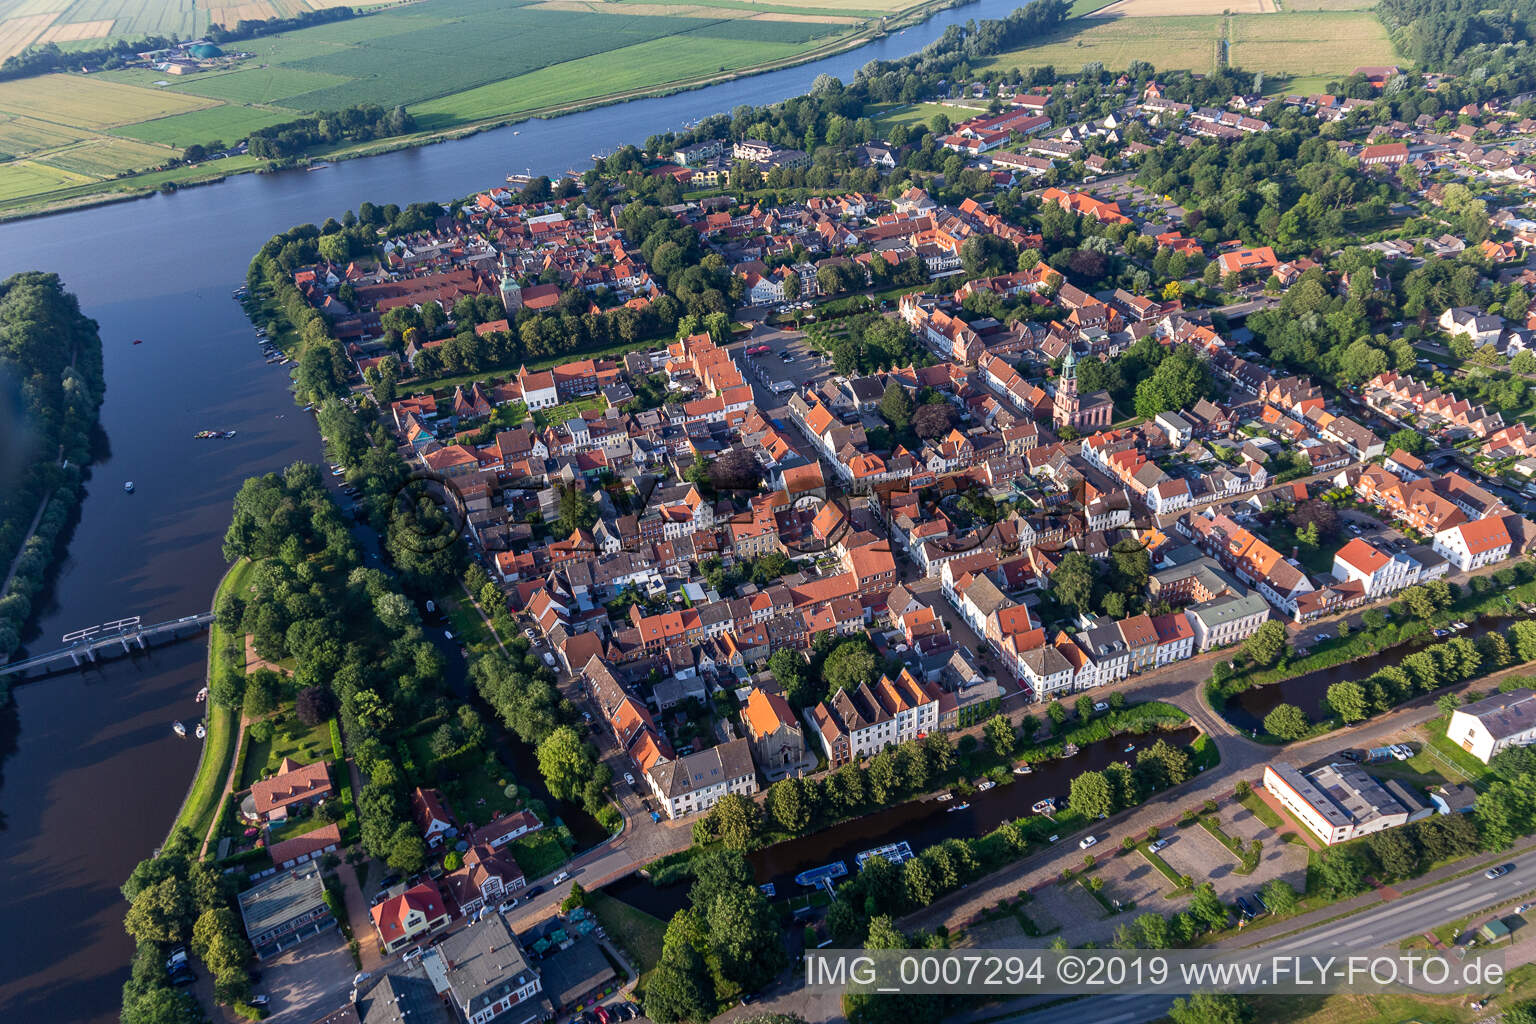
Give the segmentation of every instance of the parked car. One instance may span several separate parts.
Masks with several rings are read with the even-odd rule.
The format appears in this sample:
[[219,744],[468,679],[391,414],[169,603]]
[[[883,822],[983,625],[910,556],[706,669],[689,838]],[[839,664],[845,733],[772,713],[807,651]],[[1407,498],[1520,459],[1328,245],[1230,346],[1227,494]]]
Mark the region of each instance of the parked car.
[[269,1005],[269,997],[264,994],[258,994],[250,997],[248,1002],[251,1006],[262,1007]]
[[197,975],[193,972],[189,966],[184,965],[170,975],[169,982],[172,986],[181,987],[193,984],[197,981]]
[[1150,852],[1156,853],[1167,847],[1169,844],[1169,839],[1159,839],[1152,843],[1149,847]]
[[566,881],[570,878],[569,872],[565,871],[560,871],[551,881],[553,885],[557,885]]
[[531,899],[542,894],[544,890],[542,886],[535,885],[537,886],[530,887],[525,895],[524,899]]
[[1243,920],[1247,920],[1254,917],[1254,910],[1252,906],[1245,897],[1239,896],[1235,902],[1238,912]]
[[1107,702],[1101,701],[1093,703],[1093,712],[1100,712],[1107,711],[1110,706]]
[[636,780],[632,773],[626,772],[624,775],[625,782],[632,787],[636,785]]
[[593,1012],[600,1024],[609,1024],[612,1018],[607,1008],[601,1005],[593,1007]]
[[504,914],[517,907],[519,902],[516,897],[512,897],[500,904],[497,911]]
[[1080,848],[1085,850],[1097,844],[1096,836],[1090,835],[1082,839],[1079,844]]
[[167,959],[166,966],[167,970],[173,972],[184,966],[188,963],[188,954],[185,946],[177,946],[170,953]]
[[531,641],[537,641],[538,637],[537,631],[534,628],[530,627],[525,629],[525,636]]

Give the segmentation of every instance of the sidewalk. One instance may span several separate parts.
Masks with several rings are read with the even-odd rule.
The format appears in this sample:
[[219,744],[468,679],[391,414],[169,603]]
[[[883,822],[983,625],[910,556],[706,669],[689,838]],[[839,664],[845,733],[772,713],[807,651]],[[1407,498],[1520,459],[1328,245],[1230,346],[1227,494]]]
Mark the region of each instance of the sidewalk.
[[337,868],[337,875],[342,885],[345,907],[353,937],[358,943],[362,970],[372,972],[383,966],[386,960],[379,946],[377,935],[373,926],[365,891],[353,865],[343,861]]

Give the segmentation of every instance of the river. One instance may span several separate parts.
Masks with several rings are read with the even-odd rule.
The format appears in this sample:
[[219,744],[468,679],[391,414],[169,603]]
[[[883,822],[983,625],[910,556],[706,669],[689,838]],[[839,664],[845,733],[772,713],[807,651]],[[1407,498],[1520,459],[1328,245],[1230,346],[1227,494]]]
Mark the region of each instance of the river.
[[[108,389],[100,417],[111,451],[97,466],[51,600],[38,619],[32,650],[51,649],[67,631],[134,614],[151,623],[206,609],[224,565],[220,549],[231,498],[245,477],[323,456],[314,424],[291,405],[283,372],[265,364],[230,290],[243,283],[248,259],[268,237],[293,225],[339,215],[362,202],[444,201],[500,184],[510,172],[554,173],[590,165],[589,156],[745,103],[765,104],[805,92],[818,73],[848,79],[867,60],[900,58],[936,39],[949,24],[1005,15],[1018,6],[1009,0],[982,0],[843,55],[711,87],[482,133],[469,139],[341,163],[317,171],[239,176],[212,186],[0,225],[0,277],[32,268],[57,272],[101,326]],[[131,945],[121,928],[120,882],[162,840],[194,770],[197,741],[175,739],[168,723],[196,717],[206,645],[189,641],[136,661],[118,661],[90,674],[60,676],[21,685],[0,723],[0,868],[12,891],[0,907],[0,933],[12,937],[0,970],[0,1020],[113,1022]],[[233,441],[195,441],[191,435],[202,428],[239,430]]]

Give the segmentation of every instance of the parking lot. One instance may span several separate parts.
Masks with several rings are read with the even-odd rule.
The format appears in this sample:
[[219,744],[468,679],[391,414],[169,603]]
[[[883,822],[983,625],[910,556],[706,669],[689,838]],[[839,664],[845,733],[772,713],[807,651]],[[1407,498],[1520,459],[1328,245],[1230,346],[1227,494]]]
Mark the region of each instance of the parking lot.
[[340,931],[332,931],[307,941],[261,966],[262,978],[254,987],[256,992],[269,995],[271,1020],[280,1020],[292,1024],[306,1024],[321,1014],[337,1007],[345,1000],[348,982],[357,970]]
[[[769,393],[768,405],[772,408],[782,407],[793,392],[819,383],[834,374],[830,363],[819,353],[809,347],[803,334],[767,328],[754,331],[743,344],[740,362],[751,383]],[[766,344],[768,351],[749,355],[746,350],[759,349]],[[773,390],[776,384],[781,390]]]

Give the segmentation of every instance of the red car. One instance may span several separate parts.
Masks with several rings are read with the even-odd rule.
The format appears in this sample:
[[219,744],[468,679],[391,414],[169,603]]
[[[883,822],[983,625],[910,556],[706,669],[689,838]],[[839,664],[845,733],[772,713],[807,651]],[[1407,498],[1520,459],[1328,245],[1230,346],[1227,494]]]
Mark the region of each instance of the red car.
[[611,1016],[606,1008],[601,1005],[593,1007],[593,1012],[601,1024],[610,1024]]

